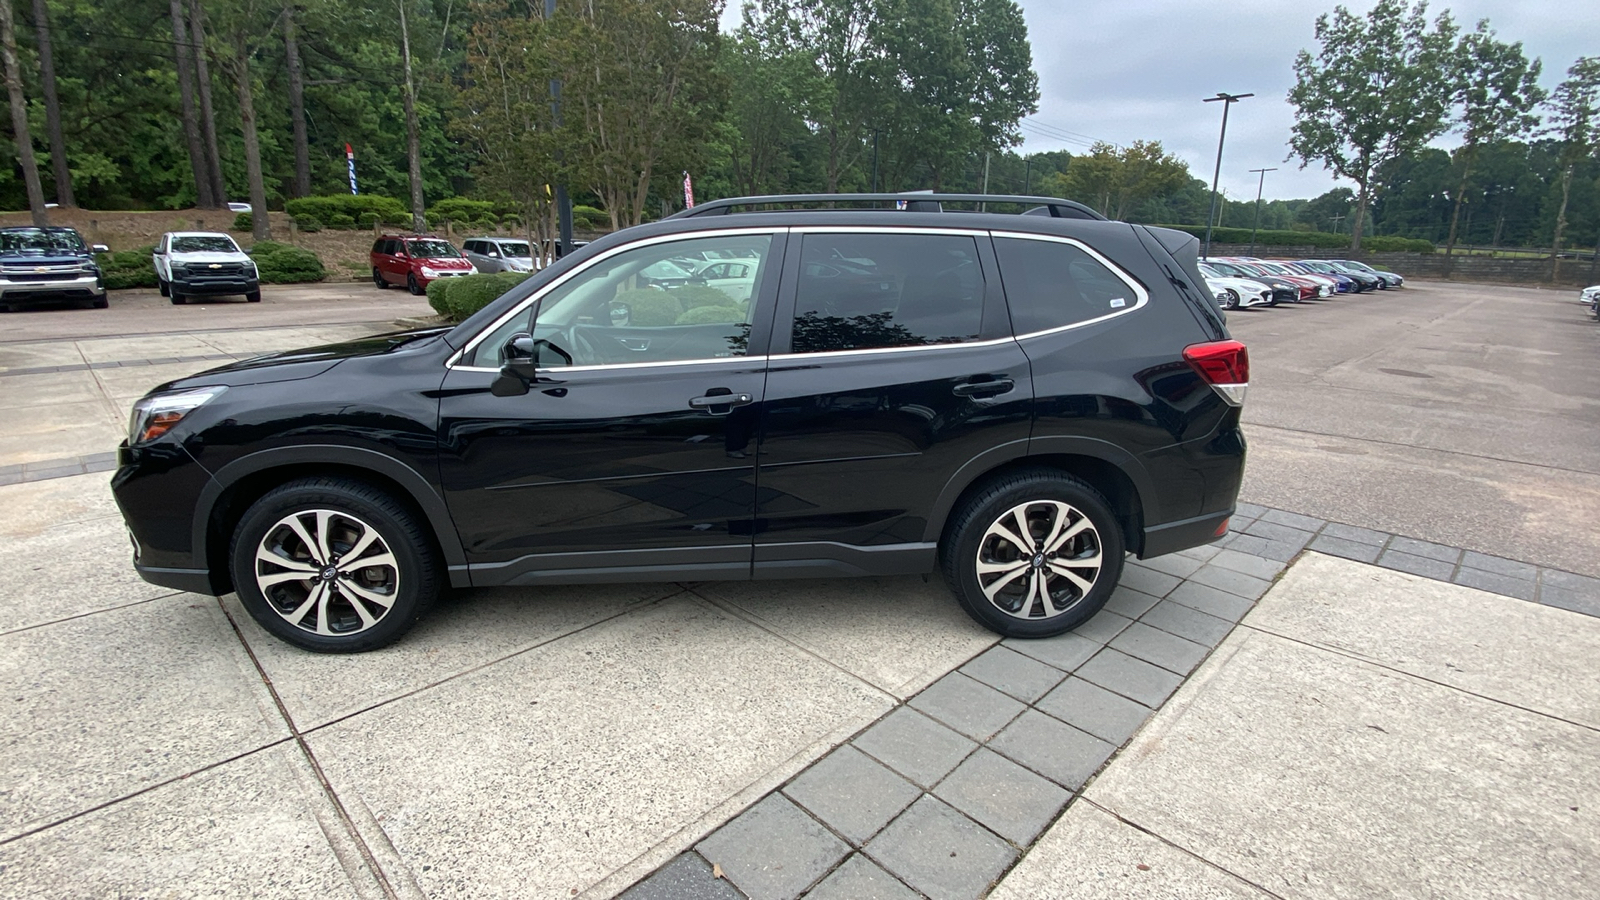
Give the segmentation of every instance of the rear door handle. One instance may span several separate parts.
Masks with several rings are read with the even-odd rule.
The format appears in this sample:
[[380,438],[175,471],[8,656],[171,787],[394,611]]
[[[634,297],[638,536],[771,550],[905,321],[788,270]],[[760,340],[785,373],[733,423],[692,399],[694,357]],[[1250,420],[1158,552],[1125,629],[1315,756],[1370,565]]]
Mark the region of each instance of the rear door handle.
[[953,394],[960,397],[977,398],[991,397],[1010,392],[1016,386],[1011,378],[998,378],[994,380],[967,382],[955,385],[952,389]]
[[690,407],[703,410],[715,415],[725,415],[730,413],[734,407],[747,405],[753,402],[753,397],[747,393],[709,393],[703,396],[692,398],[688,401]]

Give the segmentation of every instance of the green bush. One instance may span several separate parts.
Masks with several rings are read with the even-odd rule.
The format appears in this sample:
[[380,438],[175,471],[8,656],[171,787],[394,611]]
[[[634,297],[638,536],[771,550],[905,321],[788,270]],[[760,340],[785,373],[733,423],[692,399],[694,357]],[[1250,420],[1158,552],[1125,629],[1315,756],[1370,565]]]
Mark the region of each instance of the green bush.
[[358,226],[363,229],[370,229],[375,227],[381,221],[377,214],[370,212],[363,212],[355,218]]
[[371,213],[378,221],[399,224],[408,223],[410,219],[406,206],[396,199],[375,195],[353,195],[337,194],[293,199],[286,202],[286,211],[298,220],[302,216],[313,216],[321,223],[330,223],[334,214],[349,216],[353,222],[358,221],[363,213]]
[[670,293],[685,310],[711,306],[732,306],[735,301],[726,292],[707,285],[686,284],[675,288],[670,289]]
[[1388,236],[1363,237],[1363,249],[1375,252],[1398,252],[1435,253],[1435,245],[1425,240]]
[[437,279],[427,286],[426,293],[430,306],[439,314],[453,321],[464,320],[530,277],[531,273],[499,272]]
[[426,210],[429,220],[447,220],[460,223],[478,221],[487,219],[493,221],[497,219],[494,202],[457,197],[438,201]]
[[627,305],[630,310],[630,325],[650,327],[673,325],[684,311],[683,307],[673,294],[666,291],[651,289],[620,291],[615,298],[618,303]]
[[296,227],[300,232],[311,233],[321,232],[323,225],[321,220],[315,216],[307,214],[292,217]]
[[573,219],[575,227],[587,230],[594,230],[608,228],[610,224],[609,216],[602,210],[586,205],[574,205],[573,210]]
[[745,311],[739,306],[698,306],[685,311],[674,322],[678,325],[694,325],[720,323],[742,324],[745,320]]
[[355,229],[357,225],[356,220],[353,216],[343,213],[336,212],[329,215],[325,221],[326,226],[330,229],[337,230],[351,230]]
[[498,221],[493,218],[484,218],[474,221],[471,225],[471,229],[478,232],[485,233],[491,233],[495,231],[499,225]]
[[315,253],[295,246],[273,241],[262,241],[249,251],[257,266],[261,283],[270,284],[299,283],[321,281],[326,274],[323,264]]
[[157,286],[157,277],[152,263],[153,245],[130,250],[96,255],[96,260],[102,271],[102,282],[107,289],[152,288]]
[[231,230],[238,232],[248,232],[253,230],[253,217],[251,212],[243,212],[236,215]]

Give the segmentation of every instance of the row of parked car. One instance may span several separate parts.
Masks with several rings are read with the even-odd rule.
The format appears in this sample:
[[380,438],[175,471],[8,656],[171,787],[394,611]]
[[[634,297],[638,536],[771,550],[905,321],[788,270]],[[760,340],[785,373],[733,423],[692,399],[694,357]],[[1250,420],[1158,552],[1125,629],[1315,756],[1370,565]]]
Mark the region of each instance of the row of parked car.
[[1199,268],[1220,307],[1229,310],[1327,298],[1342,293],[1358,293],[1402,287],[1405,279],[1395,273],[1377,270],[1359,261],[1345,260],[1268,260],[1252,257],[1211,257],[1200,261]]

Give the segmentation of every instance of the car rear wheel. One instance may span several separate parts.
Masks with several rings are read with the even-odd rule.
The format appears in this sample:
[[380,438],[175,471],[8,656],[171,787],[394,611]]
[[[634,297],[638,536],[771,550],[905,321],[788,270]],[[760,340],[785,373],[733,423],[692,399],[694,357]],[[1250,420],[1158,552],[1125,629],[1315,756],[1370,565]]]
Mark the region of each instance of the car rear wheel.
[[360,482],[333,478],[306,478],[287,483],[267,493],[249,508],[235,530],[230,551],[232,578],[241,602],[261,626],[284,641],[314,652],[337,653],[361,652],[389,645],[407,632],[431,606],[439,590],[439,566],[433,545],[412,512],[385,492]]
[[426,292],[417,281],[414,274],[408,274],[407,279],[407,287],[411,294],[416,295],[422,295]]
[[378,268],[374,267],[372,271],[372,277],[375,284],[379,289],[388,289],[389,285],[385,280]]
[[1121,530],[1105,499],[1087,483],[1061,472],[1042,469],[1017,472],[992,482],[967,501],[948,528],[940,549],[945,577],[963,609],[982,626],[1008,637],[1041,638],[1062,634],[1085,622],[1102,608],[1120,579],[1124,550]]

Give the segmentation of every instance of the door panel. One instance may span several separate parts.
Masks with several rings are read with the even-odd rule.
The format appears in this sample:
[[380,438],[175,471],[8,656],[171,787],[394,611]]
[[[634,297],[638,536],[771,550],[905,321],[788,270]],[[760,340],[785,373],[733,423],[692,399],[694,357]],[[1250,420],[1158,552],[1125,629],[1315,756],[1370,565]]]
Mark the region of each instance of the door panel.
[[756,564],[796,557],[795,542],[832,542],[860,547],[924,542],[929,513],[940,490],[966,462],[1001,444],[1028,440],[1033,393],[1027,358],[1011,337],[987,235],[950,231],[878,233],[805,233],[785,270],[762,422],[760,492],[756,523]]

